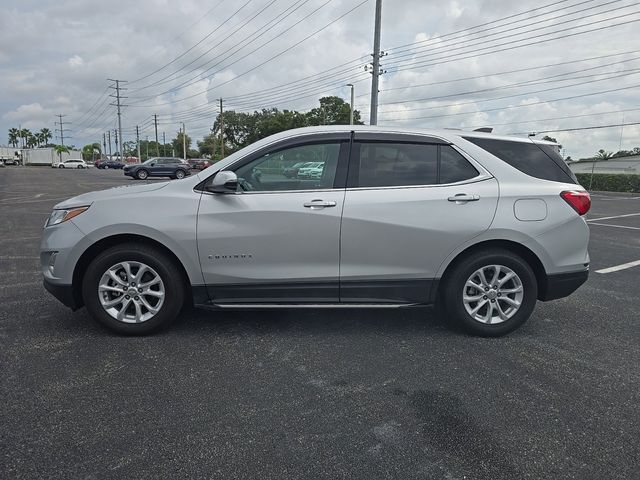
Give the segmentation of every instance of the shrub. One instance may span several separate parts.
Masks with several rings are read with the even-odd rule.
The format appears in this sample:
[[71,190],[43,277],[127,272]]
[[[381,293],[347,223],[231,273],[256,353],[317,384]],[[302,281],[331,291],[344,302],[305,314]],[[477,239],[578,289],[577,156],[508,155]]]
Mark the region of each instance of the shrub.
[[598,191],[626,192],[629,193],[640,193],[640,174],[611,174],[597,173],[593,174],[593,181],[591,182],[591,173],[578,173],[576,176],[581,185],[588,189],[591,184],[591,190]]

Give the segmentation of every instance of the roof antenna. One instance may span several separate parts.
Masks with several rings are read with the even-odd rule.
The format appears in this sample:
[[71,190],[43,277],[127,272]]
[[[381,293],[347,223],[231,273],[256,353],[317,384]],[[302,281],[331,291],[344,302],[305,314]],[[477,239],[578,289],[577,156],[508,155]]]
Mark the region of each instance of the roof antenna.
[[475,129],[472,131],[479,132],[488,133],[492,133],[493,129],[492,127],[483,127]]

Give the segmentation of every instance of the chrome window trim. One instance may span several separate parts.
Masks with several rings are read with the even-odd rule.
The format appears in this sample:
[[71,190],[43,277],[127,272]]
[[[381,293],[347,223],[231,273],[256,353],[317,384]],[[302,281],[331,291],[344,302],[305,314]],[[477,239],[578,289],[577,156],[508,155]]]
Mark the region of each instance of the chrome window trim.
[[214,193],[203,190],[201,194],[218,196],[219,195],[240,195],[238,196],[250,195],[280,194],[299,193],[303,193],[312,194],[316,192],[344,192],[345,188],[336,189],[333,188],[329,189],[320,189],[290,190],[264,191],[239,192],[224,194]]
[[431,188],[435,188],[448,187],[476,183],[494,178],[492,175],[485,174],[481,174],[473,178],[458,182],[445,184],[433,184],[413,185],[391,186],[358,187],[350,187],[345,190],[349,191],[370,190],[379,190],[402,189]]

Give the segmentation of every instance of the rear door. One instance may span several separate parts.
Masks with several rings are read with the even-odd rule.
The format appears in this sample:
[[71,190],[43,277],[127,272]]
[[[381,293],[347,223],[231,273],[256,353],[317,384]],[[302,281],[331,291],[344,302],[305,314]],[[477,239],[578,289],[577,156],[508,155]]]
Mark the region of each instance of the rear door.
[[341,230],[340,297],[342,302],[387,302],[420,303],[429,302],[437,271],[442,262],[456,247],[483,232],[490,226],[497,206],[498,182],[476,163],[464,156],[451,145],[438,139],[419,136],[370,134],[362,132],[354,135]]

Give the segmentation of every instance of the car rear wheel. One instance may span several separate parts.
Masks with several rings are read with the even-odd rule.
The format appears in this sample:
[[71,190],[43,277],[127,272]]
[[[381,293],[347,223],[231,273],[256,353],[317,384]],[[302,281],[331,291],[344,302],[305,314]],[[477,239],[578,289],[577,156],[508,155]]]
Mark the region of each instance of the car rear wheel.
[[106,327],[121,334],[132,335],[142,335],[152,333],[169,325],[178,315],[183,305],[185,288],[182,274],[172,259],[159,249],[143,245],[129,244],[122,244],[102,252],[92,262],[87,269],[82,286],[84,302],[91,316]]
[[177,170],[175,174],[175,178],[178,179],[183,179],[185,176],[185,172],[182,170]]
[[480,336],[501,336],[513,331],[525,323],[533,311],[537,297],[537,282],[532,269],[521,257],[509,251],[503,250],[485,250],[474,254],[457,263],[445,280],[441,298],[446,316],[455,322],[468,332]]
[[137,172],[136,177],[141,180],[145,180],[148,176],[148,172],[146,170],[142,169]]
[[109,167],[110,166],[106,165],[102,168],[107,169],[109,169]]

